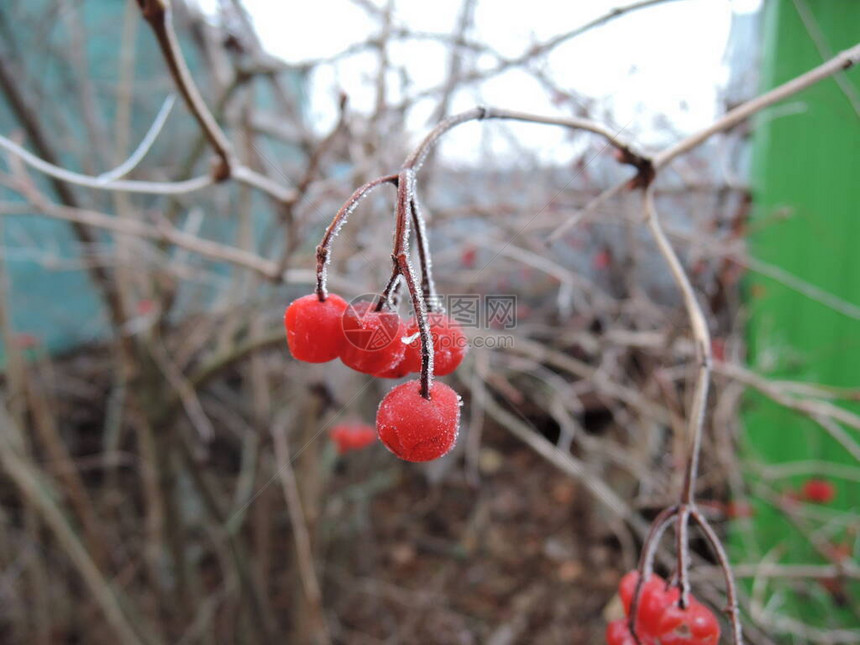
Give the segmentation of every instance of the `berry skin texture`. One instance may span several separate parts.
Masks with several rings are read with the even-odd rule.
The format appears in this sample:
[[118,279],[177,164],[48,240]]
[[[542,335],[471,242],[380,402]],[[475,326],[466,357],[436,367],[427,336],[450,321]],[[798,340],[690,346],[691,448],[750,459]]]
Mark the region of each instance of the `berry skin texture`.
[[336,445],[338,454],[342,455],[349,452],[360,450],[376,442],[377,438],[377,434],[375,428],[363,423],[357,424],[341,424],[334,427],[330,430],[329,435],[331,439]]
[[[650,637],[659,635],[660,622],[665,609],[678,599],[679,591],[675,588],[666,589],[665,579],[653,573],[644,583],[637,610],[636,625],[637,631],[641,632],[640,636],[646,636]],[[638,571],[631,571],[624,576],[619,585],[619,593],[626,616],[629,616],[638,578]]]
[[397,313],[385,310],[375,311],[374,302],[364,301],[348,305],[343,313],[341,323],[346,340],[341,349],[340,358],[345,365],[359,372],[375,375],[391,370],[402,361],[406,346],[402,341],[405,331],[405,325]]
[[454,445],[458,434],[461,402],[456,392],[444,383],[433,382],[430,389],[430,400],[421,397],[419,380],[411,380],[392,389],[381,402],[376,416],[376,428],[380,439],[391,452],[403,460],[413,462],[424,462],[438,458],[448,453]]
[[404,377],[413,372],[407,364],[404,356],[404,357],[400,362],[390,369],[374,374],[378,378],[398,379]]
[[[719,644],[720,630],[719,623],[714,614],[691,595],[687,609],[681,609],[678,605],[680,591],[675,587],[666,588],[666,582],[660,576],[651,575],[644,583],[637,610],[636,629],[642,644],[677,645],[715,645]],[[619,583],[619,593],[625,613],[628,618],[639,575],[635,570],[626,574]],[[624,645],[635,642],[627,627],[627,619],[610,623],[607,629],[607,645]]]
[[329,294],[325,301],[321,302],[316,294],[309,294],[292,302],[285,311],[284,320],[288,346],[294,358],[305,362],[316,363],[327,362],[340,356],[345,340],[340,319],[348,304],[336,294]]
[[691,596],[687,609],[682,609],[675,604],[671,605],[664,610],[658,630],[661,645],[718,645],[720,634],[719,623],[711,611]]
[[[609,623],[606,632],[606,641],[607,645],[636,645],[636,641],[630,632],[627,623],[627,618],[615,620]],[[656,641],[652,638],[648,636],[640,635],[640,641],[641,645],[655,645]]]
[[805,481],[802,486],[801,491],[801,498],[810,502],[822,504],[829,504],[836,498],[836,491],[834,485],[830,482],[826,480],[813,478]]
[[[461,363],[468,349],[468,342],[460,326],[456,321],[441,313],[428,313],[427,319],[434,346],[434,374],[438,376],[444,376],[453,372]],[[420,337],[416,337],[407,347],[404,359],[404,366],[412,372],[420,372],[422,359]],[[407,326],[406,337],[416,336],[419,332],[418,322],[412,317]]]

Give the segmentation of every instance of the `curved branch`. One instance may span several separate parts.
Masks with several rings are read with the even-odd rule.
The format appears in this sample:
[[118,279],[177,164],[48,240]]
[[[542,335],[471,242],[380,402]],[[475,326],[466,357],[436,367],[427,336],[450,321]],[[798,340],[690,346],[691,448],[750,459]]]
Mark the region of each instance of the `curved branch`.
[[84,187],[108,191],[116,191],[146,194],[175,195],[193,192],[214,184],[214,180],[208,176],[202,176],[179,182],[156,182],[118,179],[109,181],[105,181],[102,176],[90,176],[67,170],[47,162],[31,153],[21,146],[1,135],[0,136],[0,147],[19,158],[28,165],[53,178]]

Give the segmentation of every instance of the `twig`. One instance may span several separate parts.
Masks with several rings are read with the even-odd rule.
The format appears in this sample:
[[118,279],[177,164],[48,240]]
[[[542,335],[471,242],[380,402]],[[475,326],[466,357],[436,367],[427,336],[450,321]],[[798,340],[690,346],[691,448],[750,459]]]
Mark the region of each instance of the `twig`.
[[136,167],[139,162],[143,159],[148,152],[160,133],[175,103],[176,98],[174,94],[170,94],[165,100],[156,117],[149,129],[134,152],[122,163],[112,170],[101,174],[97,178],[105,182],[109,182],[123,177]]
[[397,184],[397,175],[388,175],[369,182],[358,188],[338,211],[330,224],[327,228],[320,243],[317,247],[316,253],[317,261],[317,267],[316,271],[317,279],[316,292],[321,302],[327,298],[327,267],[330,261],[331,245],[350,215],[355,209],[363,198],[367,196],[372,190],[381,185],[388,183]]
[[700,145],[715,134],[732,128],[762,110],[815,84],[841,71],[848,69],[860,61],[860,43],[841,53],[823,64],[732,110],[713,124],[694,134],[655,156],[653,163],[656,170],[665,166],[673,160]]
[[293,532],[297,563],[303,589],[309,606],[316,615],[319,631],[317,635],[324,644],[330,642],[324,619],[321,590],[315,569],[310,537],[290,455],[286,432],[286,428],[289,411],[285,411],[276,417],[271,430],[275,450],[277,474],[281,482]]
[[259,189],[282,202],[289,202],[295,198],[295,192],[281,187],[271,180],[240,164],[237,160],[232,146],[204,101],[193,79],[183,56],[173,28],[172,13],[167,0],[137,0],[143,16],[151,26],[172,77],[188,108],[200,126],[207,140],[214,150],[219,159],[219,164],[212,170],[212,180],[220,182],[232,177],[236,180]]
[[62,181],[84,187],[108,191],[116,191],[147,194],[172,195],[184,194],[196,191],[214,184],[213,178],[206,176],[201,176],[188,180],[176,182],[156,182],[120,179],[105,181],[102,176],[90,176],[70,171],[46,162],[0,134],[0,147],[19,158],[30,166],[49,176]]
[[45,522],[69,556],[70,559],[104,613],[106,618],[123,643],[135,645],[144,645],[147,641],[152,642],[152,637],[145,642],[130,622],[115,591],[101,573],[55,501],[51,485],[39,475],[36,466],[14,449],[7,439],[12,421],[4,408],[0,408],[0,418],[4,427],[0,435],[0,460],[6,473],[12,480],[21,493],[40,513]]

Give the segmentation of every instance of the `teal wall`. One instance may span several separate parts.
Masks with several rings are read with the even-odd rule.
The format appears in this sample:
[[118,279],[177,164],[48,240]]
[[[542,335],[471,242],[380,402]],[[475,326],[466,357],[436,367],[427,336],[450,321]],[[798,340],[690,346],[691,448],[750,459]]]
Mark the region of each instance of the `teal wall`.
[[[175,89],[149,26],[142,20],[134,0],[82,0],[67,3],[50,0],[3,0],[0,4],[0,56],[15,75],[16,83],[46,138],[66,168],[95,176],[116,166],[139,144],[166,98]],[[36,335],[52,352],[62,352],[105,337],[109,329],[99,296],[85,271],[74,267],[87,258],[67,223],[28,215],[2,217],[2,234],[11,289],[9,298],[15,332]],[[182,102],[178,100],[160,137],[130,178],[153,178],[153,170],[166,171],[169,178],[182,178],[181,166],[201,132]],[[205,214],[201,236],[234,244],[238,221],[238,192],[233,185],[198,192],[181,199],[179,226],[190,208],[201,208]],[[133,19],[134,75],[132,87],[132,120],[127,149],[121,158],[114,149],[120,82],[125,20]],[[189,262],[205,267],[217,280],[208,284],[183,283],[179,294],[180,312],[200,309],[210,302],[231,274],[231,267],[190,257]],[[177,29],[185,56],[206,99],[214,105],[205,68],[197,58],[199,50],[183,22],[177,20]],[[257,192],[250,200],[256,239],[271,236],[275,224],[271,204]],[[71,186],[79,205],[108,213],[117,213],[116,194]],[[167,198],[132,194],[127,199],[136,217],[144,217],[147,210],[166,208]],[[0,132],[7,136],[24,131],[0,90]],[[265,148],[267,158],[296,160],[297,150],[269,141]],[[257,107],[273,105],[272,95],[262,78],[251,82]],[[98,231],[100,246],[95,256],[109,256],[114,236]],[[91,89],[92,124],[98,137],[88,129],[82,95]],[[31,177],[55,201],[60,202],[48,181],[32,170]],[[191,174],[206,174],[211,155],[205,151]],[[0,186],[1,202],[21,202],[20,196]],[[300,96],[301,76],[287,77],[289,90]],[[83,62],[71,55],[77,43],[84,55]],[[0,152],[0,167],[6,169],[6,155]],[[31,141],[24,139],[24,146],[35,152]],[[103,146],[94,145],[100,139],[107,143]],[[4,350],[0,343],[0,363]]]

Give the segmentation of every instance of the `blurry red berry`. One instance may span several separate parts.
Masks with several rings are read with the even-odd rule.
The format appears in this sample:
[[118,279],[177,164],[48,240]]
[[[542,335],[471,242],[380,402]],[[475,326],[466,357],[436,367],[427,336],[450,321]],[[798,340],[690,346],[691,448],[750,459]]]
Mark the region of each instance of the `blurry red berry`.
[[468,246],[463,249],[461,256],[461,265],[466,268],[470,269],[474,267],[477,255],[477,249],[473,246]]
[[320,301],[316,294],[310,294],[293,301],[285,311],[284,321],[288,345],[293,356],[298,360],[314,363],[320,363],[332,360],[340,355],[344,342],[344,337],[340,318],[348,304],[339,296],[330,293],[325,301]]
[[330,437],[337,447],[338,454],[343,454],[355,450],[359,450],[374,443],[377,438],[377,432],[374,428],[366,424],[341,424],[332,428],[329,433]]
[[740,500],[733,500],[726,503],[724,511],[727,517],[732,519],[749,518],[755,516],[755,510],[749,502]]
[[[429,313],[427,319],[434,346],[434,375],[444,376],[453,372],[463,360],[468,348],[468,342],[458,322],[441,313]],[[413,317],[407,326],[406,336],[415,338],[407,346],[403,364],[412,372],[420,372],[422,360],[420,336],[416,336],[419,332],[417,321]]]
[[154,300],[148,299],[142,299],[137,302],[136,306],[137,314],[141,316],[145,316],[151,313],[155,310],[156,304]]
[[724,361],[726,356],[726,344],[724,339],[720,338],[713,338],[711,342],[711,350],[713,359],[719,361]]
[[15,334],[12,338],[12,343],[16,348],[24,350],[37,348],[41,343],[40,338],[36,335],[25,332]]
[[[665,579],[653,573],[644,583],[637,610],[636,626],[643,636],[653,636],[657,634],[663,612],[673,601],[677,600],[679,593],[675,587],[667,589]],[[619,584],[619,593],[626,616],[629,616],[638,578],[638,571],[631,571],[624,576]]]
[[[607,627],[605,636],[607,645],[636,645],[636,642],[629,630],[626,619],[619,619],[609,623]],[[651,645],[655,642],[649,637],[640,635],[640,641],[642,645]]]
[[675,602],[666,608],[662,615],[658,630],[656,634],[659,638],[661,645],[715,645],[719,642],[720,630],[719,622],[711,611],[690,595],[687,609],[681,609]]
[[593,259],[593,265],[596,270],[602,270],[606,269],[610,266],[612,262],[612,258],[611,254],[609,250],[604,249],[595,255]]
[[838,542],[830,545],[828,550],[831,558],[837,563],[846,561],[852,557],[853,553],[853,548],[851,542]]
[[399,364],[403,358],[406,345],[401,341],[406,331],[403,322],[396,312],[387,310],[375,311],[375,302],[363,301],[348,306],[343,313],[341,322],[346,341],[343,345],[340,357],[344,364],[359,372],[376,375],[390,370]]
[[825,504],[831,503],[835,499],[836,493],[834,485],[827,480],[812,478],[804,482],[801,489],[801,498],[810,502]]
[[381,402],[376,416],[376,427],[380,439],[389,450],[401,459],[414,462],[430,461],[448,453],[455,444],[458,433],[461,401],[456,392],[445,384],[437,381],[431,385],[429,400],[421,397],[419,380],[411,380],[392,389]]

